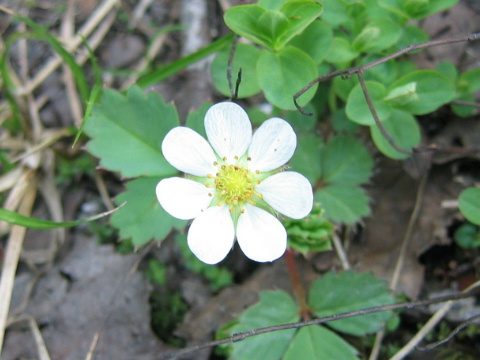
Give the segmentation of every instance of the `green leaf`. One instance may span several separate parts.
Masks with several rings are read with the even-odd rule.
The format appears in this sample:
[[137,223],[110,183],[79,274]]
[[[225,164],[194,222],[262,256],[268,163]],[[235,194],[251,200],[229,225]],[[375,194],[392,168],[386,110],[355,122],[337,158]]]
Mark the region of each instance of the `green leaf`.
[[458,80],[458,87],[461,91],[469,93],[473,93],[479,90],[480,90],[480,68],[476,68],[462,73],[459,77]]
[[418,95],[416,94],[417,82],[411,82],[402,86],[396,87],[390,90],[384,100],[394,107],[396,105],[401,106],[406,104],[411,101],[418,100]]
[[402,4],[403,9],[411,18],[419,20],[437,12],[444,10],[451,7],[456,4],[458,0],[405,0]]
[[0,220],[4,221],[10,224],[35,229],[46,230],[71,227],[79,225],[88,222],[94,221],[98,219],[108,215],[119,209],[118,207],[112,211],[108,211],[104,213],[98,215],[83,219],[74,221],[62,222],[55,222],[26,216],[6,209],[0,208]]
[[260,6],[269,10],[279,10],[282,5],[291,0],[260,0],[256,3]]
[[[242,68],[241,82],[238,91],[238,98],[245,98],[255,95],[261,91],[256,78],[256,65],[261,53],[261,50],[252,45],[244,44],[237,44],[232,63],[231,72],[233,89],[235,89],[238,72]],[[228,63],[230,54],[230,48],[226,48],[217,54],[211,66],[211,73],[213,82],[216,89],[224,95],[228,97],[232,97],[228,81],[227,74]]]
[[193,111],[188,114],[185,125],[190,128],[194,130],[201,135],[207,140],[204,123],[205,116],[208,109],[214,104],[211,102],[206,102],[201,105],[199,110]]
[[[347,116],[353,121],[362,125],[372,125],[376,123],[366,101],[363,90],[360,84],[357,84],[350,93],[347,100],[346,111]],[[384,101],[386,94],[386,89],[381,83],[370,81],[366,81],[365,83],[380,121],[383,121],[390,116],[392,109],[388,103]]]
[[342,135],[332,138],[324,149],[322,155],[322,179],[328,183],[343,184],[358,184],[368,181],[372,173],[373,163],[373,159],[364,145],[353,136],[347,135]]
[[[408,151],[420,144],[421,136],[420,128],[415,118],[411,114],[397,110],[393,110],[391,117],[382,123],[382,124],[389,135],[399,147]],[[385,155],[393,159],[404,159],[408,157],[407,154],[399,152],[393,148],[383,135],[380,130],[375,124],[370,127],[371,136],[378,149]]]
[[289,164],[292,170],[300,173],[306,177],[313,185],[319,180],[321,173],[321,151],[323,147],[323,140],[319,137],[313,134],[309,134],[307,135],[298,135],[297,147],[294,155],[290,161]]
[[[428,41],[429,37],[427,33],[423,30],[417,26],[412,25],[403,27],[402,31],[402,35],[398,41],[396,45],[397,50],[403,49],[410,45],[423,43]],[[410,52],[410,54],[420,53],[423,50],[418,50],[416,51]]]
[[[296,322],[299,320],[299,308],[291,297],[285,291],[266,291],[260,293],[260,301],[246,310],[238,319],[238,324],[231,329],[232,334],[259,328],[287,323]],[[259,336],[251,337],[239,342],[233,344],[233,350],[232,358],[236,360],[254,360],[281,359],[296,331],[295,329],[286,330],[263,334]]]
[[345,79],[340,76],[338,76],[333,79],[333,89],[335,93],[338,97],[344,101],[347,101],[347,99],[350,93],[354,87],[358,84],[358,80],[357,78],[353,76]]
[[330,50],[326,55],[325,60],[331,63],[346,63],[351,61],[358,57],[359,53],[353,49],[349,41],[343,38],[335,37],[331,45]]
[[282,360],[330,360],[334,359],[351,360],[358,360],[357,354],[357,350],[344,340],[333,332],[322,326],[315,325],[301,328],[295,336]]
[[323,0],[322,2],[324,9],[323,16],[322,14],[322,19],[329,24],[332,28],[336,28],[342,25],[348,24],[352,20],[348,13],[347,8],[347,3],[343,0]]
[[288,44],[299,48],[312,58],[317,65],[324,59],[332,44],[333,38],[333,34],[329,25],[324,22],[314,21],[299,35],[293,38]]
[[395,44],[400,38],[402,34],[402,28],[395,22],[387,18],[380,18],[369,22],[357,36],[353,42],[353,48],[359,52],[378,52],[387,49]]
[[454,82],[457,80],[458,76],[458,70],[456,66],[452,62],[448,61],[442,61],[435,67],[435,71],[436,70]]
[[420,115],[426,114],[432,112],[441,106],[451,101],[455,96],[455,89],[452,81],[445,76],[436,71],[428,70],[423,70],[419,71],[416,71],[400,78],[391,87],[391,89],[401,87],[410,83],[416,83],[416,94],[417,98],[407,102],[406,104],[394,104],[397,108],[413,114]]
[[475,224],[480,226],[480,188],[474,187],[469,187],[461,192],[459,199],[459,206],[460,212],[464,215],[466,219]]
[[280,11],[285,15],[288,20],[287,26],[284,32],[276,39],[276,49],[279,50],[283,48],[287,42],[288,42],[295,36],[301,33],[319,16],[320,16],[323,10],[322,6],[319,2],[307,0],[308,1],[301,0],[287,1],[280,7]]
[[258,5],[244,5],[232,7],[225,12],[224,20],[228,27],[234,32],[249,39],[254,42],[275,51],[281,50],[289,40],[300,33],[322,13],[322,5],[313,1],[295,0],[283,3],[281,7],[277,10],[268,10]]
[[125,239],[130,238],[135,246],[141,246],[153,239],[161,241],[170,233],[173,228],[180,229],[186,225],[186,221],[177,219],[165,212],[158,202],[155,193],[156,186],[161,179],[157,177],[144,177],[131,181],[127,183],[125,192],[116,197],[115,202],[119,204],[127,202],[125,206],[115,213],[111,218],[112,225],[119,230],[120,236]]
[[[265,93],[267,100],[274,105],[282,109],[293,110],[297,109],[293,101],[293,96],[307,84],[318,76],[317,67],[311,58],[302,51],[292,46],[288,46],[276,53],[268,51],[263,51],[257,64],[257,77],[259,85]],[[298,99],[298,103],[302,106],[306,105],[313,97],[319,84],[316,84]]]
[[105,90],[102,95],[101,102],[95,106],[90,117],[84,127],[84,131],[93,139],[87,143],[87,151],[100,158],[100,163],[105,169],[120,171],[123,177],[133,177],[145,175],[152,176],[162,176],[173,175],[178,172],[165,160],[161,151],[161,142],[168,131],[179,124],[178,115],[174,106],[165,102],[158,93],[151,92],[146,96],[140,88],[134,86],[129,89],[126,96],[113,90]]
[[478,227],[472,224],[467,223],[462,225],[455,231],[454,238],[457,245],[464,249],[472,249],[480,246],[480,233]]
[[292,111],[285,111],[282,113],[276,114],[272,114],[272,116],[278,116],[282,117],[292,126],[296,133],[310,133],[314,132],[317,124],[316,110],[310,102],[304,108],[308,113],[313,113],[313,116],[304,115],[300,112],[296,110]]
[[[346,271],[340,274],[328,273],[321,278],[314,281],[309,293],[308,302],[312,309],[318,317],[321,317],[374,307],[391,304],[395,302],[394,298],[390,295],[386,282],[375,278],[373,274],[369,273],[361,273],[357,274],[352,271]],[[392,315],[392,311],[385,311],[367,315],[357,316],[329,322],[328,325],[338,331],[357,336],[361,336],[378,331],[381,327]]]
[[352,185],[336,184],[331,184],[315,192],[315,201],[318,201],[325,210],[324,216],[328,219],[336,223],[353,224],[362,218],[362,217],[370,215],[369,199],[361,188]]

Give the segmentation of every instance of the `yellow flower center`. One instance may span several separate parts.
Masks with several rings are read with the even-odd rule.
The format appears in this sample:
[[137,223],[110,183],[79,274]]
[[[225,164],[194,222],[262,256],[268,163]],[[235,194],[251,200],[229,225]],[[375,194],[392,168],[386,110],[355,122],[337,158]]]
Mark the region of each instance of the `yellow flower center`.
[[230,212],[238,214],[244,212],[243,207],[247,202],[255,206],[257,201],[264,197],[255,190],[256,185],[260,184],[260,173],[258,170],[254,172],[250,171],[247,166],[247,162],[251,158],[243,158],[239,161],[238,157],[235,155],[235,164],[228,164],[226,158],[222,159],[220,165],[217,161],[213,163],[219,169],[215,176],[209,174],[207,178],[212,179],[205,184],[209,188],[216,190],[208,195],[214,197],[214,204],[221,206],[226,203],[229,206]]

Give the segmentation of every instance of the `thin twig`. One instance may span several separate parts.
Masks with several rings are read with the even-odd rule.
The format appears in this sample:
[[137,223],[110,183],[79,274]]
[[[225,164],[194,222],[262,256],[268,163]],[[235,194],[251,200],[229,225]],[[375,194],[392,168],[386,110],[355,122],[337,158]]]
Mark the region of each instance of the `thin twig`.
[[467,106],[476,108],[480,108],[480,103],[469,101],[459,100],[455,100],[451,102],[451,104],[463,106]]
[[480,33],[474,33],[464,36],[462,36],[449,39],[429,41],[424,43],[411,45],[392,54],[362,66],[336,71],[319,77],[313,80],[293,96],[293,100],[296,107],[302,114],[310,116],[314,113],[308,113],[298,104],[297,99],[303,94],[316,84],[340,75],[345,78],[350,78],[353,74],[357,74],[368,105],[376,124],[384,137],[394,149],[405,154],[410,155],[413,153],[399,147],[385,129],[379,119],[367,88],[363,79],[363,73],[369,69],[405,54],[413,51],[440,45],[450,44],[451,43],[478,40],[480,37]]
[[465,292],[433,299],[423,300],[397,304],[387,305],[349,312],[338,314],[328,316],[311,320],[266,327],[252,330],[235,334],[227,338],[196,345],[172,352],[154,358],[151,360],[165,360],[203,349],[229,343],[241,341],[250,337],[266,333],[290,329],[296,329],[308,326],[321,324],[337,320],[384,311],[391,311],[401,309],[409,309],[421,306],[425,306],[437,303],[450,302],[474,296],[478,293],[480,289],[473,287]]
[[348,258],[342,245],[342,243],[340,239],[336,233],[334,231],[333,235],[332,240],[334,247],[341,262],[344,270],[348,270],[352,268],[351,267],[349,263]]
[[363,71],[358,71],[357,75],[365,97],[366,101],[376,124],[380,131],[383,136],[393,148],[399,152],[409,155],[413,153],[398,146],[393,139],[387,132],[378,116],[378,115],[374,106],[363,77]]
[[236,47],[239,37],[236,33],[232,42],[229,54],[229,57],[227,65],[227,78],[231,95],[232,99],[236,99],[236,92],[233,85],[232,76],[232,68],[233,60],[236,48]]
[[474,323],[475,322],[480,319],[480,314],[478,314],[473,316],[469,319],[463,322],[458,326],[446,337],[445,338],[438,341],[432,343],[426,346],[418,346],[417,345],[416,350],[423,351],[428,351],[440,346],[448,342],[462,330],[469,325]]
[[362,66],[339,70],[333,72],[319,77],[313,80],[293,96],[293,100],[298,110],[305,115],[311,115],[304,110],[297,102],[297,99],[316,84],[341,75],[347,75],[344,77],[349,78],[354,74],[360,72],[364,72],[369,69],[405,54],[414,51],[436,46],[459,42],[470,41],[474,41],[480,39],[480,33],[474,33],[470,34],[448,39],[430,41],[423,43],[411,45],[392,54],[371,62]]
[[[401,349],[392,357],[388,360],[400,360],[406,357],[425,337],[442,319],[448,312],[454,304],[454,302],[450,300],[443,305],[429,320],[411,340]],[[480,284],[480,281],[477,281],[462,293],[467,293],[473,289],[477,289]]]

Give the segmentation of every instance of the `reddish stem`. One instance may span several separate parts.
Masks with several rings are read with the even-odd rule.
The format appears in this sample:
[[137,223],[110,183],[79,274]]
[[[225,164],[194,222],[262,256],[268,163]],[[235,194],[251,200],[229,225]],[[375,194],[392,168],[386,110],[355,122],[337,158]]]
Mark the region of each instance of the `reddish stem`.
[[310,320],[310,310],[306,300],[305,292],[302,284],[295,264],[295,260],[293,252],[289,249],[286,250],[285,258],[290,275],[292,284],[298,301],[300,306],[300,314],[303,320]]

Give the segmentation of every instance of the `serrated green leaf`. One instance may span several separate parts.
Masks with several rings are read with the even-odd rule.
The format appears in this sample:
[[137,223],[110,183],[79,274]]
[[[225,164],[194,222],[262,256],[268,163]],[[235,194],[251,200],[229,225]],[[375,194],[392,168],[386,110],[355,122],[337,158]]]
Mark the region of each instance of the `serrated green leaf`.
[[475,187],[471,187],[462,191],[459,197],[459,208],[462,214],[471,222],[477,225],[480,225],[480,188]]
[[[308,298],[308,303],[317,316],[321,317],[379,306],[392,304],[396,301],[390,294],[384,281],[375,278],[373,274],[369,273],[361,273],[357,274],[352,271],[346,271],[339,274],[330,273],[326,274],[323,278],[315,280],[310,290]],[[330,322],[327,324],[338,331],[353,335],[360,336],[378,331],[384,322],[388,320],[392,315],[392,311],[386,311],[367,315],[357,316]]]
[[174,106],[166,103],[158,93],[151,92],[146,96],[139,87],[134,86],[129,89],[126,96],[113,90],[104,90],[100,104],[95,106],[90,117],[84,127],[84,131],[92,138],[87,145],[88,151],[99,158],[101,166],[107,170],[120,171],[123,177],[133,177],[146,175],[151,176],[162,176],[173,175],[178,172],[165,160],[161,151],[161,144],[164,137],[171,128],[179,125],[178,115]]
[[[345,110],[348,117],[355,122],[362,125],[372,125],[376,123],[366,101],[363,90],[360,84],[357,84],[352,90],[348,96]],[[384,121],[390,116],[392,109],[391,107],[384,99],[386,95],[386,90],[382,83],[367,81],[365,83],[380,121]]]
[[[393,110],[391,117],[382,123],[382,124],[387,132],[394,141],[396,145],[405,150],[409,151],[414,147],[420,145],[421,135],[420,128],[415,118],[411,114],[397,110]],[[380,130],[375,124],[370,127],[371,136],[378,149],[385,155],[393,159],[404,159],[410,156],[394,149],[383,135]]]
[[365,182],[369,179],[372,173],[373,159],[364,145],[353,136],[347,135],[343,135],[332,138],[322,152],[322,159],[321,163],[322,175],[323,180],[329,183],[342,184],[357,184]]
[[130,238],[135,246],[141,246],[153,239],[161,241],[170,233],[173,228],[180,229],[184,227],[187,222],[182,220],[177,219],[165,212],[158,202],[155,193],[155,188],[160,179],[157,177],[144,177],[131,181],[127,183],[125,192],[116,197],[115,202],[119,204],[126,202],[125,206],[115,213],[111,218],[111,222],[114,227],[118,229],[122,238]]
[[[261,50],[249,44],[237,44],[233,58],[231,72],[233,89],[235,89],[238,73],[242,68],[241,81],[238,91],[238,98],[244,98],[255,95],[261,91],[256,78],[256,67],[258,59],[261,53]],[[211,73],[213,82],[216,89],[224,95],[228,97],[232,97],[228,81],[227,74],[228,63],[230,54],[230,48],[226,48],[217,54],[211,66]]]
[[302,327],[295,336],[282,360],[330,360],[334,359],[349,360],[358,360],[357,354],[357,350],[336,334],[322,326],[316,326]]
[[[260,293],[260,301],[246,310],[238,319],[238,324],[231,329],[232,334],[251,330],[263,327],[299,321],[299,308],[291,297],[285,291],[266,291]],[[232,344],[233,350],[232,358],[236,360],[254,360],[281,359],[296,331],[295,329],[286,330],[264,334],[259,336],[251,337],[239,342]]]
[[336,184],[332,184],[316,191],[314,199],[326,210],[324,216],[328,219],[336,223],[353,224],[362,218],[362,217],[370,215],[369,199],[361,188],[353,185]]
[[455,96],[455,89],[452,81],[445,76],[436,71],[428,70],[423,70],[417,71],[404,76],[391,85],[391,89],[401,87],[410,83],[417,83],[416,92],[417,98],[410,101],[405,104],[395,104],[394,106],[399,109],[413,114],[420,115],[432,112],[441,106],[451,101]]
[[[263,51],[257,64],[257,79],[260,86],[265,93],[265,96],[270,103],[282,109],[291,110],[296,110],[293,100],[293,96],[312,80],[318,76],[317,67],[311,58],[302,51],[292,46],[287,46],[280,51],[275,53],[268,51]],[[302,106],[306,105],[313,97],[318,86],[318,83],[301,96],[297,101]]]
[[290,161],[289,164],[292,170],[296,171],[302,174],[314,185],[319,179],[321,174],[321,153],[323,146],[323,140],[319,137],[313,134],[309,134],[307,135],[298,135],[297,147],[294,155]]
[[302,50],[312,58],[317,65],[324,59],[330,48],[333,40],[333,33],[329,25],[324,22],[314,21],[299,35],[293,38],[288,44],[296,47]]
[[192,111],[188,114],[185,125],[190,128],[194,130],[201,135],[206,139],[207,138],[204,123],[205,115],[208,110],[213,104],[212,102],[204,102],[198,110]]

